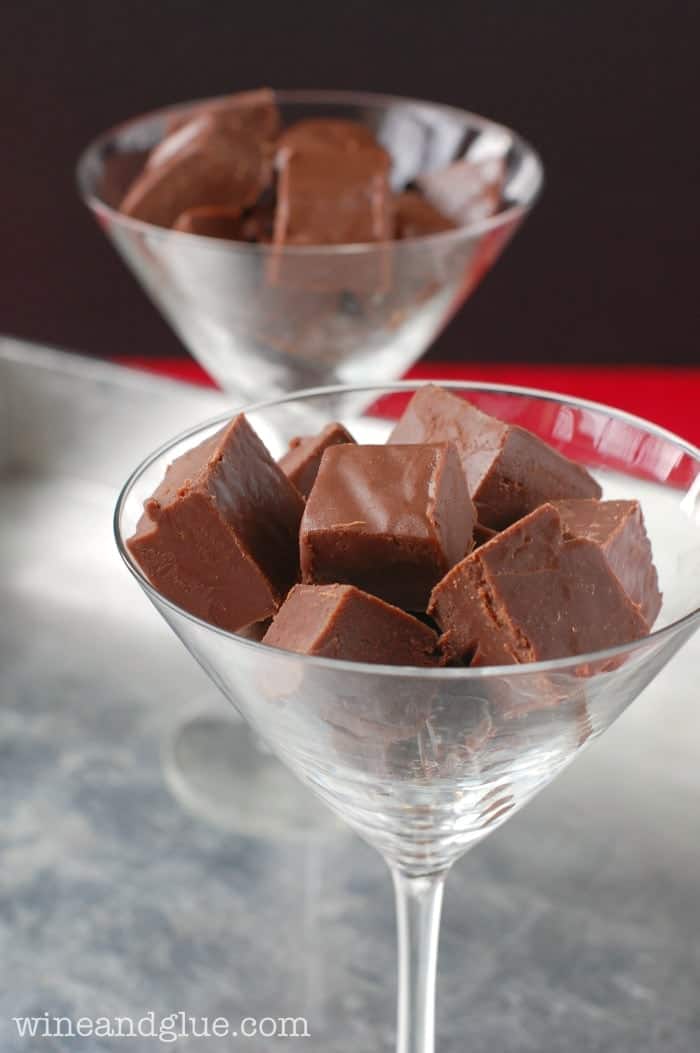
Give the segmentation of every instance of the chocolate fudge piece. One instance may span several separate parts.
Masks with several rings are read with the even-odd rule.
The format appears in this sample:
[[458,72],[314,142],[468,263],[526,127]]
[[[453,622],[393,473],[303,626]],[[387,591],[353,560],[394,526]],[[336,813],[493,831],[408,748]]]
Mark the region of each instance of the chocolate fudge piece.
[[278,462],[283,471],[301,493],[307,498],[316,478],[323,453],[330,446],[356,442],[341,423],[329,423],[318,435],[297,437],[291,440],[289,450]]
[[538,661],[579,655],[639,639],[649,633],[649,625],[612,571],[600,542],[582,537],[566,540],[558,510],[546,503],[477,549],[453,568],[433,590],[428,610],[445,634],[441,642],[449,658],[470,657],[472,665],[499,665]]
[[254,203],[270,179],[271,163],[259,138],[244,128],[233,128],[219,124],[215,118],[205,114],[182,128],[157,148],[143,172],[130,188],[120,206],[122,212],[134,218],[165,227],[171,227],[182,213],[189,209],[203,205],[242,209]]
[[263,639],[263,643],[301,654],[314,655],[351,661],[425,667],[439,665],[441,660],[437,647],[437,635],[429,628],[410,615],[351,585],[334,584],[321,586],[301,584],[291,590]]
[[164,596],[195,615],[231,632],[275,614],[289,588],[298,578],[298,531],[304,501],[269,453],[242,413],[217,433],[173,462],[152,497],[145,502],[144,514],[127,546],[153,586]]
[[639,606],[648,626],[652,626],[661,608],[662,597],[658,587],[658,579],[640,505],[636,500],[571,500],[551,502],[560,515],[565,538],[587,538],[599,545],[611,569],[632,601]]
[[460,456],[481,525],[496,529],[506,527],[546,501],[555,499],[600,497],[601,489],[585,468],[567,459],[526,429],[505,423],[483,413],[463,399],[437,386],[430,385],[420,389],[414,396],[389,437],[389,443],[422,443],[453,441]]
[[446,167],[419,175],[414,181],[428,202],[459,225],[465,225],[483,220],[498,211],[504,175],[503,164],[497,157],[479,162],[463,160],[456,161]]
[[244,127],[262,139],[271,140],[277,136],[280,124],[280,117],[273,92],[269,87],[235,93],[226,97],[191,107],[172,116],[166,125],[166,133],[170,134],[177,131],[191,120],[204,114],[212,115],[225,122]]
[[340,445],[326,449],[303,516],[300,533],[302,581],[315,584],[350,583],[408,610],[424,611],[433,585],[471,549],[474,513],[456,451],[450,442],[416,446],[386,446]]
[[365,146],[374,147],[378,145],[372,131],[366,126],[354,121],[335,118],[309,118],[295,123],[282,132],[278,141],[278,150],[292,149],[306,151],[316,149],[328,149],[345,152],[351,152]]
[[324,150],[291,150],[282,152],[274,235],[276,245],[325,245],[384,241],[391,238],[391,217],[389,183],[390,158],[384,150],[376,146],[364,146],[351,152]]
[[404,239],[434,234],[456,229],[456,223],[446,216],[419,194],[413,191],[406,191],[396,196],[393,203],[394,217],[394,236],[399,239]]

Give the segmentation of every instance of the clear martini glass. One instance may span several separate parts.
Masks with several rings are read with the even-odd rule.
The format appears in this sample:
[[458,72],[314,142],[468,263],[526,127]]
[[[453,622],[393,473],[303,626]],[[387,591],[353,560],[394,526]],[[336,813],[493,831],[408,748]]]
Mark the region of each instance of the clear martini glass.
[[[132,560],[125,545],[149,496],[173,459],[211,434],[222,422],[209,422],[167,443],[147,459],[126,482],[115,512],[116,539],[123,559],[151,601],[207,673],[271,750],[337,815],[380,852],[390,868],[396,892],[399,948],[398,1053],[432,1053],[439,922],[445,879],[453,863],[531,799],[614,722],[698,628],[700,616],[700,452],[672,434],[632,416],[596,404],[530,390],[482,385],[449,385],[488,412],[525,426],[596,472],[607,497],[638,497],[642,503],[664,595],[662,612],[651,636],[637,642],[578,657],[528,665],[459,669],[419,669],[349,663],[287,653],[223,631],[193,617],[156,592]],[[382,441],[415,385],[403,384],[380,388],[333,388],[306,392],[250,407],[248,417],[274,455],[281,454],[304,413],[345,423],[360,441]]]
[[[318,384],[384,383],[399,378],[423,353],[493,265],[535,201],[542,186],[542,165],[536,153],[519,135],[496,122],[450,106],[392,96],[342,91],[282,91],[274,93],[284,125],[312,116],[349,118],[370,127],[394,158],[393,182],[396,189],[419,174],[462,159],[503,173],[498,212],[484,216],[475,205],[469,218],[456,231],[381,245],[356,245],[273,249],[270,245],[237,243],[160,228],[122,215],[117,206],[149,150],[162,139],[172,119],[206,100],[193,101],[137,116],[101,134],[81,155],[77,171],[80,192],[109,239],[187,348],[234,401],[245,402]],[[164,744],[164,765],[171,787],[188,808],[223,827],[259,833],[304,835],[330,828],[324,813],[232,715],[224,719],[201,698]],[[237,810],[221,806],[221,800],[238,800]],[[308,420],[316,408],[307,405],[304,426],[313,429]],[[465,168],[465,193],[471,194],[469,168]]]
[[117,207],[149,150],[162,139],[172,119],[207,100],[198,100],[138,116],[100,135],[83,153],[76,168],[80,192],[114,246],[185,345],[223,389],[247,401],[318,384],[384,382],[400,377],[423,353],[491,267],[535,201],[542,184],[542,165],[533,149],[513,131],[490,120],[453,107],[399,97],[340,91],[282,91],[274,93],[284,126],[307,117],[342,117],[368,125],[393,157],[393,187],[398,190],[417,175],[464,159],[502,177],[496,214],[487,214],[483,207],[492,191],[481,191],[472,166],[461,169],[455,186],[474,199],[455,231],[380,244],[274,248],[269,244],[245,244],[170,230],[125,217]]

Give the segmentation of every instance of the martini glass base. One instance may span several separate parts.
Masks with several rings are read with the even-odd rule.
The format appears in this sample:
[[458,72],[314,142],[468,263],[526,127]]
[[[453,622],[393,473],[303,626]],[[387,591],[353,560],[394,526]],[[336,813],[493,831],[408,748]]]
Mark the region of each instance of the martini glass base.
[[222,715],[212,707],[180,723],[165,741],[163,752],[163,766],[168,785],[183,806],[198,817],[230,832],[259,837],[292,838],[326,837],[347,830],[315,797],[263,744],[247,724],[233,716]]

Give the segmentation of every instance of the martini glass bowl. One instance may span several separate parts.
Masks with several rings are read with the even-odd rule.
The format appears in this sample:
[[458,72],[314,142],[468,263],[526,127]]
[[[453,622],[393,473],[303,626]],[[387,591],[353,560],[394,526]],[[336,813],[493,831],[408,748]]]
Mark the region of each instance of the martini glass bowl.
[[[123,559],[152,602],[200,664],[273,752],[342,819],[381,853],[391,870],[396,892],[399,948],[398,1053],[432,1053],[439,918],[445,878],[453,862],[516,812],[610,726],[700,626],[700,452],[664,430],[629,415],[596,404],[530,390],[472,384],[451,384],[449,389],[503,419],[526,426],[566,454],[588,465],[600,480],[607,498],[635,497],[641,500],[664,596],[662,612],[650,637],[605,651],[542,663],[504,667],[421,669],[352,663],[292,654],[217,629],[170,603],[149,584],[125,548],[143,506],[172,460],[213,433],[223,420],[205,424],[167,443],[140,466],[124,486],[115,514],[116,538]],[[360,441],[382,442],[416,385],[399,384],[381,388],[334,388],[305,392],[251,407],[247,416],[274,455],[280,456],[304,415],[327,421],[340,419]]]
[[496,213],[488,216],[479,208],[455,231],[380,244],[274,248],[268,244],[244,244],[165,229],[121,215],[117,206],[151,148],[162,139],[171,120],[204,100],[164,109],[134,118],[102,134],[82,153],[77,172],[80,192],[108,237],[190,352],[224,389],[250,400],[317,384],[379,382],[399,378],[423,353],[494,262],[533,203],[542,185],[542,167],[536,154],[518,135],[497,123],[448,106],[390,96],[332,91],[282,91],[275,94],[284,126],[309,116],[350,118],[370,127],[393,158],[392,183],[397,190],[417,176],[461,159],[496,166],[504,178]]

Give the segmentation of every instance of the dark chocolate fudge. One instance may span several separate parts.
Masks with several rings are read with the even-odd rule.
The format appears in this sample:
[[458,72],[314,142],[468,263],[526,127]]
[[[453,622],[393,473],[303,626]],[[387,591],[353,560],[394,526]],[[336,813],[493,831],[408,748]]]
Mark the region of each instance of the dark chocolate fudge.
[[451,442],[427,445],[387,446],[338,445],[326,449],[305,509],[300,532],[302,581],[321,584],[338,582],[353,584],[407,610],[424,611],[432,588],[443,575],[471,549],[474,512],[457,454]]
[[204,114],[178,130],[156,148],[144,170],[128,191],[121,205],[121,211],[131,217],[165,227],[171,227],[182,213],[189,209],[203,205],[242,209],[253,204],[269,181],[271,173],[271,159],[259,137],[246,128],[222,124],[209,114]]
[[318,586],[301,584],[291,590],[263,639],[263,643],[293,652],[352,661],[426,667],[440,664],[441,658],[437,648],[437,635],[431,629],[400,609],[352,586],[337,584]]
[[567,459],[526,429],[505,423],[481,412],[465,400],[437,386],[428,385],[415,394],[389,438],[389,443],[427,443],[449,441],[454,443],[460,456],[480,525],[497,529],[506,527],[548,500],[568,498],[599,498],[602,490],[585,468]]
[[391,238],[391,204],[388,179],[390,164],[389,156],[379,146],[364,146],[350,152],[323,150],[287,150],[281,154],[274,239],[276,245],[324,245],[386,241]]
[[356,442],[347,430],[338,422],[328,424],[317,436],[300,436],[291,440],[289,450],[278,462],[287,476],[304,496],[308,497],[316,478],[323,453],[330,446]]
[[649,626],[636,603],[631,600],[611,568],[601,543],[588,537],[566,538],[558,510],[546,503],[481,546],[454,567],[433,590],[428,610],[443,631],[442,645],[450,659],[471,658],[471,665],[497,665],[539,661],[578,655],[632,641],[649,634]]
[[144,514],[127,546],[153,586],[170,600],[198,617],[233,632],[275,614],[289,589],[298,579],[298,532],[304,502],[241,413],[231,423],[171,464],[162,483],[145,503]]
[[551,502],[560,514],[565,538],[587,538],[599,545],[611,569],[632,601],[637,604],[650,627],[654,624],[661,607],[662,597],[658,587],[658,579],[640,505],[636,500],[571,500]]

